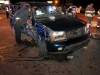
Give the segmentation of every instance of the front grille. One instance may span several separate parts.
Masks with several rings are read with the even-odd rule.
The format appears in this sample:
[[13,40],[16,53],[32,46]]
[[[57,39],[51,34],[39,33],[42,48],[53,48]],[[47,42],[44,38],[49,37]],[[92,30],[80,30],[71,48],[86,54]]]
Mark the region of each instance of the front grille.
[[85,27],[83,27],[69,31],[66,32],[67,36],[67,39],[70,39],[79,37],[85,34]]

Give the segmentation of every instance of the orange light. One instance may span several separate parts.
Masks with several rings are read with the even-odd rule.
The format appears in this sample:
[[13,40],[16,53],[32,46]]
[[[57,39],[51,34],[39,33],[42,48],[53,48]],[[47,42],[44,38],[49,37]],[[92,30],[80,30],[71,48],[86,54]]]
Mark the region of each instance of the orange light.
[[58,2],[59,1],[55,0],[55,4],[58,4]]

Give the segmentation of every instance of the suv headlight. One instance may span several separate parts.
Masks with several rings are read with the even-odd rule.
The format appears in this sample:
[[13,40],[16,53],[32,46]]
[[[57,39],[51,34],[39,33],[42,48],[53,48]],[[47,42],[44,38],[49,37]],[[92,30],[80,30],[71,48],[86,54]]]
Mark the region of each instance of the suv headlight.
[[21,19],[18,17],[15,18],[17,21]]
[[59,31],[61,32],[52,32],[50,33],[50,37],[51,41],[60,41],[66,39],[67,39],[66,33],[63,31]]
[[85,28],[85,32],[86,34],[89,33],[90,29],[89,31],[89,25],[86,25]]

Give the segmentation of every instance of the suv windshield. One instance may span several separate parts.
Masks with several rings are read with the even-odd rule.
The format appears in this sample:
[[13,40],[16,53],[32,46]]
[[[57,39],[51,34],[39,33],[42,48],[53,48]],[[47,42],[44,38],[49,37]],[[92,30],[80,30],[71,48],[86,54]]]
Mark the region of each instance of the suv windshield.
[[53,16],[56,17],[57,15],[61,15],[64,14],[58,7],[54,6],[34,6],[33,8],[32,6],[32,11],[34,18],[37,18],[35,19],[40,18],[41,18]]

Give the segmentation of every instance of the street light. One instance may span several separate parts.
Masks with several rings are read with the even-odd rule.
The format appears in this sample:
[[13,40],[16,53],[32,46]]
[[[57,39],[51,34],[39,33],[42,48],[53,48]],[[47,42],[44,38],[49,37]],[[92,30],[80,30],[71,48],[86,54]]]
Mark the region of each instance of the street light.
[[54,0],[54,4],[58,5],[57,4],[60,2],[58,0]]
[[47,3],[53,3],[53,1],[47,1]]
[[55,0],[55,4],[58,4],[58,0]]

